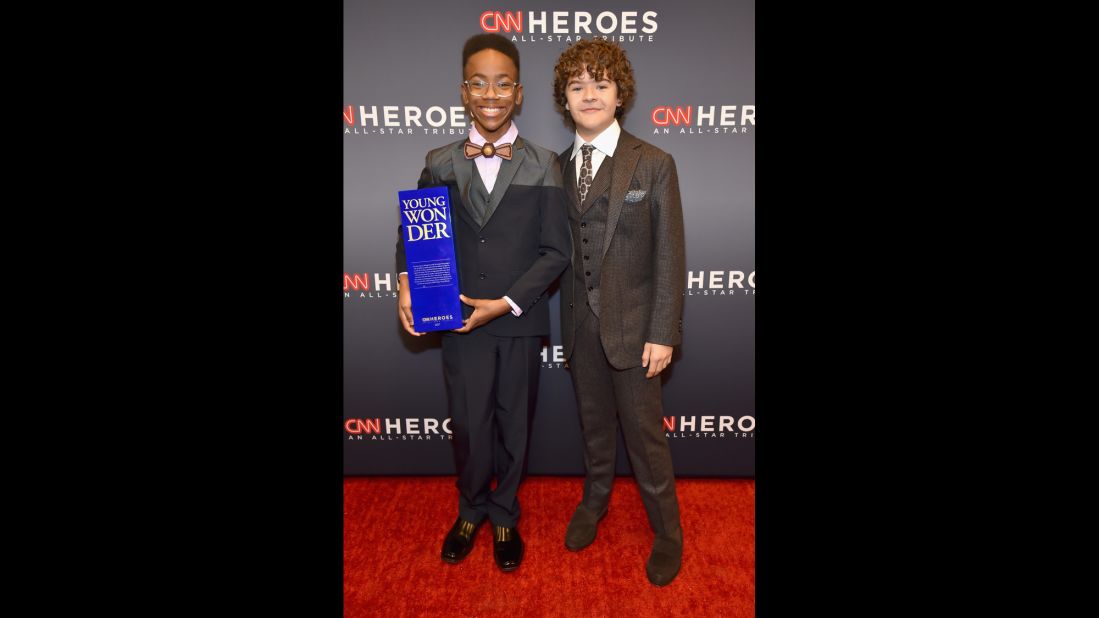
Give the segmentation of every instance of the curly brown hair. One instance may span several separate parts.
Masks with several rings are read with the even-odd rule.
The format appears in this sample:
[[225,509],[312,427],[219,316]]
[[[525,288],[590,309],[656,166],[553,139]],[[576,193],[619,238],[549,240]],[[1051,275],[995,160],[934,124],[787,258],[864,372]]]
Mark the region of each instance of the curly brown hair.
[[624,49],[615,43],[602,39],[585,39],[576,42],[567,48],[558,59],[554,71],[554,95],[557,108],[567,121],[571,121],[571,114],[564,108],[567,101],[565,90],[569,80],[582,74],[586,71],[597,80],[605,73],[608,79],[615,82],[622,105],[616,109],[615,116],[620,118],[633,95],[635,84],[632,67]]

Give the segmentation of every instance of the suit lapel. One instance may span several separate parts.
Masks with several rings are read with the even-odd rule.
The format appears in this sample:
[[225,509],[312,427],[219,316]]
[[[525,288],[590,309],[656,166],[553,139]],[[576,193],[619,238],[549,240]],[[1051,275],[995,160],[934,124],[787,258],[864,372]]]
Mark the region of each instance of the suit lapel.
[[[609,204],[604,241],[601,258],[605,257],[616,229],[624,204],[624,200],[640,156],[640,149],[641,142],[624,130],[620,134],[615,156],[611,158],[611,171]],[[598,179],[593,182],[593,194]],[[602,165],[600,172],[607,166]],[[588,200],[592,199],[589,194]]]
[[579,199],[576,182],[575,159],[564,159],[567,161],[562,172],[565,189],[569,204],[576,208],[579,206]]
[[513,145],[513,155],[511,160],[501,160],[501,165],[492,191],[490,195],[489,214],[485,222],[486,226],[495,213],[496,209],[510,185],[525,156],[525,150],[522,138],[517,137]]
[[469,210],[471,204],[469,195],[472,181],[473,167],[473,161],[465,158],[463,150],[463,146],[464,142],[459,142],[455,146],[451,153],[453,168],[457,184],[460,190],[463,206],[458,212],[466,218],[469,223],[474,227],[478,227],[474,218]]

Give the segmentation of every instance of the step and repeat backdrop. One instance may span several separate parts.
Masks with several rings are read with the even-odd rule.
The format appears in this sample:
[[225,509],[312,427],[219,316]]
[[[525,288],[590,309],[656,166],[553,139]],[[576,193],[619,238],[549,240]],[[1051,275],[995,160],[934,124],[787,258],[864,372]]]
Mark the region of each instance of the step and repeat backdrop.
[[[637,80],[636,97],[621,121],[624,129],[670,153],[677,162],[685,222],[687,271],[682,345],[664,376],[664,424],[678,476],[753,477],[757,420],[755,405],[755,58],[754,1],[596,2],[561,1],[496,4],[469,1],[382,3],[345,0],[343,116],[344,214],[344,468],[347,475],[454,474],[454,468],[439,336],[409,337],[397,321],[397,278],[393,258],[398,222],[398,191],[415,188],[427,151],[466,137],[469,123],[460,98],[462,44],[471,35],[494,31],[511,39],[519,48],[525,101],[514,119],[523,137],[558,153],[572,143],[572,130],[553,106],[552,69],[561,51],[580,38],[606,37],[627,49]],[[571,378],[563,363],[559,319],[560,296],[555,287],[550,299],[552,334],[544,343],[537,409],[533,417],[528,462],[529,474],[583,474],[582,442]],[[620,436],[618,473],[631,473]]]

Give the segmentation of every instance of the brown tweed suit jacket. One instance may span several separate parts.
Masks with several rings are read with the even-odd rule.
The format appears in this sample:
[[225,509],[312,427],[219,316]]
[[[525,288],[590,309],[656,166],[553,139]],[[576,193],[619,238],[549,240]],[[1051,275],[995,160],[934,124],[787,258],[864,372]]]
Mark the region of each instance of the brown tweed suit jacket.
[[[591,258],[601,260],[599,313],[601,342],[611,364],[618,370],[641,366],[644,343],[651,342],[671,346],[680,345],[682,337],[682,317],[686,274],[683,217],[676,167],[671,155],[623,130],[614,154],[601,165],[612,165],[610,175],[598,174],[584,202],[596,205],[596,200],[608,200],[606,230],[601,249]],[[575,332],[574,305],[583,306],[585,290],[574,285],[573,268],[582,266],[570,263],[561,279],[561,313],[563,346],[566,360],[572,355]],[[566,195],[570,199],[569,208],[574,208],[578,198],[574,165],[579,164],[571,156],[571,146],[560,155]]]

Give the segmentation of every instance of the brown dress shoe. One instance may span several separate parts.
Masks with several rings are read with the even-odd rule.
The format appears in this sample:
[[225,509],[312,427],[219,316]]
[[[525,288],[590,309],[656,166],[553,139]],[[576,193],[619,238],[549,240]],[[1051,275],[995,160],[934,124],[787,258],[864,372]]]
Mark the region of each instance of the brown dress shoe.
[[649,581],[656,586],[664,586],[670,583],[676,576],[680,570],[682,557],[682,542],[672,540],[660,537],[656,537],[653,548],[646,566],[646,571]]
[[588,546],[595,540],[598,522],[605,516],[607,509],[603,509],[601,513],[596,513],[581,504],[576,509],[570,521],[566,532],[565,547],[571,551],[578,551]]

